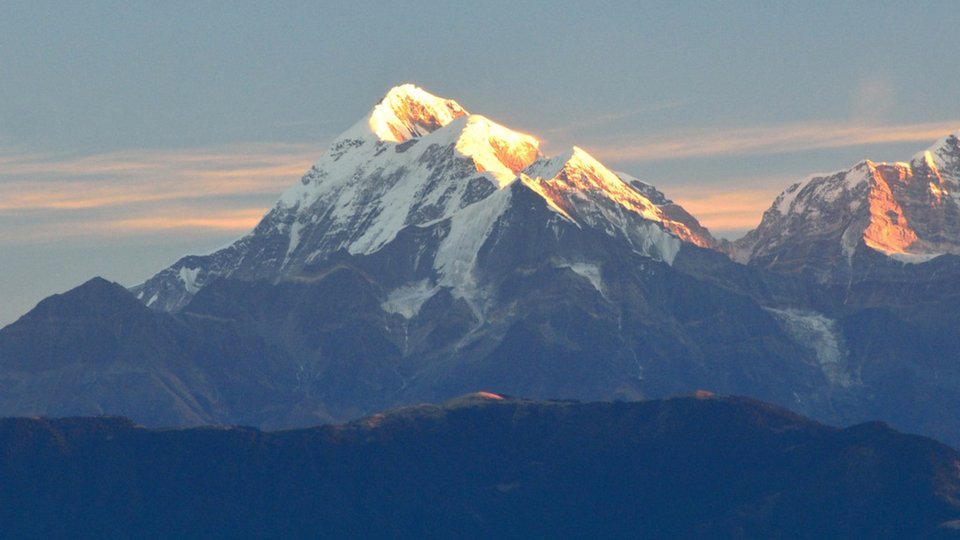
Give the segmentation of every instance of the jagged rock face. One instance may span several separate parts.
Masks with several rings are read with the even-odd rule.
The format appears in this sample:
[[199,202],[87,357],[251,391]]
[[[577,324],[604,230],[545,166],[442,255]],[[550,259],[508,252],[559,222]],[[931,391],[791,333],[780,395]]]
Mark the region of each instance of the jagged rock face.
[[133,290],[149,307],[174,312],[182,308],[199,289],[219,278],[282,280],[308,277],[313,268],[320,267],[337,254],[368,255],[383,249],[404,229],[429,227],[440,222],[447,223],[430,254],[418,264],[423,268],[417,279],[454,287],[462,297],[470,287],[476,252],[499,217],[511,206],[510,185],[538,193],[562,218],[578,226],[594,227],[625,238],[637,252],[661,260],[670,260],[683,242],[712,247],[714,240],[695,219],[647,185],[663,201],[655,202],[647,198],[651,193],[614,174],[579,148],[561,158],[543,158],[536,138],[510,130],[479,115],[471,115],[456,102],[437,97],[409,84],[392,89],[368,116],[333,142],[326,153],[297,185],[288,190],[254,230],[236,243],[211,255],[185,257]]
[[760,265],[788,273],[811,273],[821,280],[848,279],[854,253],[869,248],[899,261],[920,262],[947,253],[960,254],[960,144],[956,135],[950,135],[916,156],[908,163],[887,164],[864,161],[849,170],[823,176],[815,176],[791,186],[780,195],[765,213],[759,227],[733,244],[732,257],[741,262]]

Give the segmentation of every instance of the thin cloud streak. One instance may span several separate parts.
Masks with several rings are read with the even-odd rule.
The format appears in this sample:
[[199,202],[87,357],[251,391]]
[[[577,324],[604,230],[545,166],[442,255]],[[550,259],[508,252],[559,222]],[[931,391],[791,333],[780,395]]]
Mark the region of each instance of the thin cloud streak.
[[201,199],[256,194],[277,194],[294,183],[308,168],[318,153],[313,146],[299,145],[284,146],[268,145],[258,148],[238,148],[232,152],[166,151],[137,151],[45,160],[38,155],[0,157],[0,212],[94,208],[162,201]]
[[0,246],[45,243],[70,242],[84,240],[102,241],[123,238],[137,238],[174,233],[198,238],[205,237],[221,237],[226,234],[239,236],[253,229],[267,211],[268,207],[252,207],[232,209],[185,207],[172,209],[158,209],[146,215],[133,217],[124,215],[101,215],[91,219],[78,220],[65,217],[59,220],[46,219],[28,226],[6,226],[0,238]]
[[960,129],[960,120],[902,125],[870,125],[817,122],[752,128],[687,130],[666,136],[655,136],[611,141],[589,146],[587,150],[602,160],[619,161],[645,161],[744,155],[758,155],[892,143],[915,142],[930,143]]
[[687,196],[679,195],[673,199],[698,219],[701,223],[712,231],[717,232],[755,228],[758,224],[763,213],[770,205],[779,192],[775,191],[744,189],[734,191],[710,192]]
[[715,234],[722,236],[729,236],[729,232],[741,233],[758,225],[762,216],[782,190],[798,179],[792,176],[757,176],[722,180],[700,185],[681,185],[665,187],[664,191],[669,197],[682,206]]
[[107,179],[85,181],[81,180],[48,182],[0,181],[0,212],[9,211],[97,208],[152,202],[215,198],[239,195],[262,194],[278,194],[306,170],[301,166],[254,169],[239,169],[227,171],[172,171],[166,176],[142,183],[126,175],[121,184]]
[[200,234],[222,234],[226,232],[245,232],[254,226],[281,192],[295,183],[321,153],[322,145],[288,145],[271,143],[193,150],[140,150],[81,156],[0,151],[0,223],[6,223],[0,231],[0,244],[51,241],[83,237],[102,238],[158,233],[180,230]]
[[201,229],[225,232],[246,232],[252,229],[261,219],[266,212],[266,208],[250,208],[228,211],[221,211],[215,214],[201,217],[183,217],[177,218],[166,216],[158,216],[117,220],[105,223],[103,228],[105,232],[124,231],[135,234],[145,231],[166,231],[178,229]]
[[194,150],[137,150],[80,156],[67,156],[55,154],[19,154],[9,150],[0,152],[0,179],[18,176],[45,176],[55,180],[57,175],[93,177],[136,173],[140,174],[201,171],[208,172],[249,168],[254,169],[289,167],[293,160],[310,163],[322,152],[322,146],[301,144],[284,145],[271,143],[259,145],[240,145],[235,147]]

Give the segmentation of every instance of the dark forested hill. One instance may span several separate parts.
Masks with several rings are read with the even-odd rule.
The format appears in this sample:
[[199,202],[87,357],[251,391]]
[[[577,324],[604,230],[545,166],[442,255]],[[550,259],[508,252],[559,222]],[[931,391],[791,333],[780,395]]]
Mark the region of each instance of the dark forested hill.
[[922,437],[902,435],[879,423],[843,429],[829,428],[773,406],[747,399],[707,397],[624,403],[534,402],[476,393],[443,405],[399,409],[349,424],[270,433],[239,427],[149,430],[117,418],[16,419],[0,420],[0,536],[7,538],[824,538],[897,538],[952,537],[960,514],[960,455],[948,447]]

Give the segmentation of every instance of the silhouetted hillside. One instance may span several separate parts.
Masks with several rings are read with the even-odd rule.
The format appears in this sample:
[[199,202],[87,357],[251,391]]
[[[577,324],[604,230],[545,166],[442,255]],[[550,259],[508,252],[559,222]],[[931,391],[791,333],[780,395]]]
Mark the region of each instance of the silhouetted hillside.
[[953,534],[943,523],[960,518],[960,454],[927,438],[903,435],[876,423],[841,430],[827,427],[770,405],[740,398],[687,398],[631,403],[532,402],[476,393],[440,406],[420,406],[392,411],[350,424],[271,433],[237,427],[150,431],[118,418],[8,419],[0,422],[0,535],[7,538],[808,538],[912,538]]

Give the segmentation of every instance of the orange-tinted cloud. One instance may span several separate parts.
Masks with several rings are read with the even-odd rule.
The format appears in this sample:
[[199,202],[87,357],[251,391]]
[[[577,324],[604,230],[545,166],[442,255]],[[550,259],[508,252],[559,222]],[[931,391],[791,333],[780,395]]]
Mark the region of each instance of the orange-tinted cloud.
[[103,214],[78,220],[65,217],[58,219],[45,218],[27,226],[10,228],[0,235],[0,246],[64,241],[93,240],[99,241],[148,236],[157,234],[166,235],[173,233],[195,237],[208,237],[239,236],[253,229],[267,211],[269,207],[256,207],[228,209],[185,206],[173,209],[165,208],[152,210],[145,215],[132,217],[123,215]]
[[663,186],[663,191],[673,200],[681,205],[714,233],[724,237],[738,236],[747,230],[754,228],[758,225],[763,214],[771,205],[776,197],[787,187],[800,179],[792,176],[754,176],[723,179],[706,184]]
[[752,189],[714,191],[701,189],[687,193],[681,192],[671,194],[671,197],[693,215],[704,225],[714,232],[733,231],[740,231],[756,227],[759,223],[761,215],[771,204],[780,191],[779,189],[766,190]]
[[239,147],[232,151],[220,150],[212,152],[190,151],[133,151],[68,158],[53,156],[0,156],[0,211],[40,209],[68,209],[91,208],[168,200],[186,200],[256,193],[278,194],[302,175],[319,152],[311,145],[265,145],[261,147]]
[[0,243],[54,240],[81,237],[108,237],[176,230],[222,234],[227,231],[240,232],[251,229],[284,189],[294,184],[320,154],[322,145],[295,145],[261,144],[199,150],[167,151],[130,151],[83,156],[0,153]]
[[188,228],[193,229],[210,229],[220,231],[239,232],[246,232],[250,230],[259,222],[266,212],[268,208],[249,208],[236,210],[220,210],[204,216],[154,216],[114,220],[105,224],[104,229],[110,232],[127,232],[134,234],[144,231],[163,231]]

